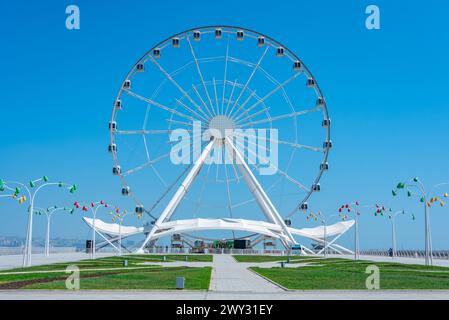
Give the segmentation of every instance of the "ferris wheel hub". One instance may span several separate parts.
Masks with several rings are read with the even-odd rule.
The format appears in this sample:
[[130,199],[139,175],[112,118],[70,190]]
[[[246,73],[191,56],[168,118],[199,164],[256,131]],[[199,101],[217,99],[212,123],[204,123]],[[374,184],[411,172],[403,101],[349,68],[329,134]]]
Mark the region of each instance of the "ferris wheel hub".
[[208,126],[211,132],[210,133],[213,138],[220,139],[224,139],[228,136],[232,136],[233,131],[235,127],[235,123],[234,122],[230,117],[223,115],[218,115],[213,117],[210,121]]

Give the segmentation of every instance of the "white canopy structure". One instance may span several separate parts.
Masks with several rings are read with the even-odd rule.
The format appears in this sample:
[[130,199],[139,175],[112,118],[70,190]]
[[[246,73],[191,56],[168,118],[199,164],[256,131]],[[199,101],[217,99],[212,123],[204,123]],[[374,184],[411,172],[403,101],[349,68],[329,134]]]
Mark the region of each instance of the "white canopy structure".
[[[240,219],[223,218],[219,219],[191,219],[171,221],[161,223],[157,231],[153,233],[151,240],[156,240],[162,237],[178,234],[209,230],[223,230],[242,231],[259,234],[281,240],[285,240],[285,235],[280,225],[263,221],[259,221]],[[327,226],[325,231],[324,226],[320,226],[312,228],[307,228],[299,229],[288,227],[288,232],[293,235],[300,236],[314,241],[338,252],[352,253],[352,251],[339,245],[334,244],[337,239],[351,228],[355,224],[353,219],[348,221],[342,221],[332,225]],[[99,219],[95,219],[95,230],[105,239],[106,244],[99,244],[103,246],[108,243],[116,247],[112,243],[117,241],[120,236],[120,226],[117,224],[107,223]],[[144,233],[144,227],[121,226],[121,239],[137,234]],[[93,219],[83,217],[83,219],[89,227],[94,228]],[[108,239],[103,235],[108,235]],[[323,238],[326,233],[326,239]],[[306,251],[312,252],[310,249]]]

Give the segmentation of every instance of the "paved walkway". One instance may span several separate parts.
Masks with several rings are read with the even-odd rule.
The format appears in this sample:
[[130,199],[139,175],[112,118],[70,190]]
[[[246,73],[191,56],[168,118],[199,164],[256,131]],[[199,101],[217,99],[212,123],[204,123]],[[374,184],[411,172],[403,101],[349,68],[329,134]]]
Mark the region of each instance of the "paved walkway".
[[[449,300],[449,290],[440,290],[372,291],[363,290],[357,291],[336,290],[312,291],[287,291],[249,270],[248,267],[255,266],[269,268],[280,265],[276,262],[256,263],[239,263],[230,255],[225,254],[221,255],[214,255],[213,262],[186,262],[182,261],[164,262],[147,262],[142,264],[163,265],[169,267],[181,266],[200,267],[209,266],[213,267],[209,291],[144,291],[132,290],[120,291],[116,290],[110,291],[43,291],[21,290],[15,291],[9,290],[0,292],[0,300],[9,299],[25,299],[34,300],[57,299],[95,299],[99,300],[128,299],[133,300],[140,299],[163,300],[249,300],[261,300],[265,299],[282,300],[340,300],[344,299],[357,300],[383,299],[388,300],[394,299],[407,300],[430,299]],[[33,265],[69,261],[75,261],[89,258],[89,255],[82,253],[70,253],[68,254],[55,254],[48,258],[40,255],[34,255]],[[0,256],[0,269],[21,266],[21,256]],[[390,257],[361,256],[360,259],[375,261],[392,261]],[[422,263],[420,259],[410,258],[398,258],[393,260],[402,263]],[[443,260],[434,260],[434,265],[449,266],[449,261]],[[302,267],[298,264],[290,264],[285,267]],[[106,256],[111,254],[102,254]]]
[[251,271],[247,268],[254,266],[265,267],[270,268],[279,264],[274,262],[262,263],[238,263],[231,255],[225,254],[215,254],[213,257],[213,262],[186,262],[182,261],[164,262],[146,262],[141,264],[158,265],[169,267],[187,266],[192,267],[199,267],[212,266],[212,272],[209,290],[223,292],[281,292],[283,289]]
[[235,259],[230,255],[225,254],[221,255],[214,255],[213,269],[210,286],[210,291],[229,292],[256,292],[260,293],[267,292],[283,292],[281,288],[258,275],[248,269],[248,267],[255,264],[240,263],[236,262]]

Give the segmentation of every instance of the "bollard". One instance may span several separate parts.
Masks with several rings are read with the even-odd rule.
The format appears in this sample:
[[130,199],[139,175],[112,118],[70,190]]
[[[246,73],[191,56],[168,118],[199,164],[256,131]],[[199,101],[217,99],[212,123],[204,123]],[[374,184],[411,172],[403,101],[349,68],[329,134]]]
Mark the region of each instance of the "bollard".
[[128,267],[128,260],[124,259],[126,260],[123,260],[123,267]]
[[166,256],[163,256],[162,260],[165,261],[166,261]]
[[185,278],[183,277],[176,277],[176,289],[179,290],[183,290],[185,287]]
[[285,262],[282,261],[281,264],[281,268],[284,268],[285,266]]
[[290,257],[287,257],[287,262],[285,263],[290,263]]
[[188,260],[188,256],[186,254],[185,259],[186,263]]

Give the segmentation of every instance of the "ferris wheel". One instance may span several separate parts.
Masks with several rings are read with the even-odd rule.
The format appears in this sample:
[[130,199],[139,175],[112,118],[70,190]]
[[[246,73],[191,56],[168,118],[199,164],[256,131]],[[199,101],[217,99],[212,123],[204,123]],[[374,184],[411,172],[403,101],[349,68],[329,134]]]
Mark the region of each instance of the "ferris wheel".
[[[312,193],[320,191],[320,180],[324,171],[328,170],[328,154],[332,146],[330,138],[330,120],[325,100],[316,80],[298,56],[276,40],[254,31],[243,28],[227,26],[209,26],[183,31],[160,42],[139,59],[125,77],[114,101],[111,119],[109,123],[110,139],[109,151],[114,161],[112,172],[120,178],[122,185],[121,195],[132,197],[136,204],[136,213],[148,213],[153,225],[141,249],[151,241],[176,232],[190,233],[217,229],[232,233],[237,232],[272,235],[280,239],[286,246],[296,242],[289,229],[291,225],[290,217],[299,210],[308,210],[307,202]],[[187,136],[189,145],[181,145]],[[180,220],[172,220],[175,213]],[[257,214],[265,217],[262,222]]]

